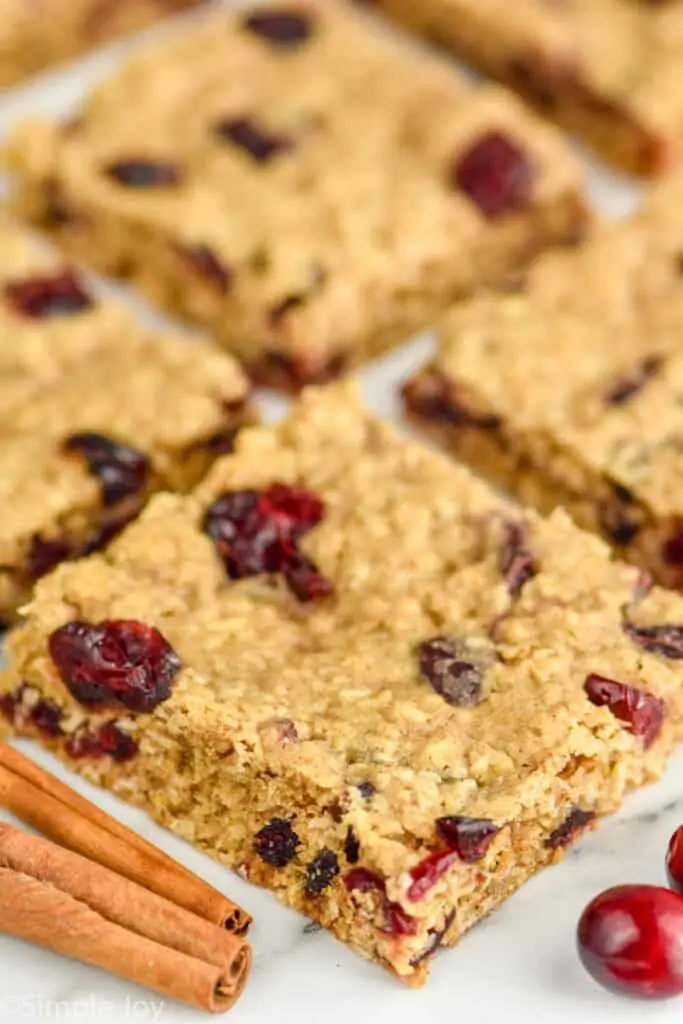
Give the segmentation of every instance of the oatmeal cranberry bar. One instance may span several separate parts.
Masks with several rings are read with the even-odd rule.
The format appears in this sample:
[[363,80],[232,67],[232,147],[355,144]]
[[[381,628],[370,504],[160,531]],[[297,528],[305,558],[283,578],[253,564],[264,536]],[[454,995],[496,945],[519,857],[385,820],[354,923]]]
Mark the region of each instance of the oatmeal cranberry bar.
[[381,34],[363,17],[338,4],[268,5],[240,15],[217,14],[159,46],[144,49],[93,94],[76,121],[61,126],[33,122],[19,128],[8,155],[18,177],[17,206],[30,219],[52,230],[66,248],[107,272],[128,275],[163,306],[208,326],[215,336],[238,354],[258,381],[291,388],[332,377],[408,336],[454,298],[504,274],[546,243],[577,236],[585,220],[579,169],[560,136],[497,87],[470,85],[441,63]]
[[0,16],[0,88],[5,87],[32,73],[69,59],[103,42],[148,25],[171,13],[201,2],[201,0],[63,0],[46,5],[40,0],[3,0]]
[[125,309],[95,296],[76,272],[37,252],[22,230],[2,219],[0,246],[0,504],[0,620],[10,619],[30,591],[32,582],[62,559],[102,545],[136,513],[153,490],[192,487],[220,452],[227,450],[236,429],[247,416],[245,378],[235,362],[214,348],[170,335],[155,334],[139,326]]
[[346,384],[306,393],[287,420],[276,428],[244,430],[235,453],[218,462],[191,496],[159,495],[105,554],[62,566],[39,583],[25,622],[11,636],[1,709],[21,733],[37,736],[74,768],[148,809],[162,823],[320,922],[360,952],[414,985],[424,981],[432,954],[494,908],[540,867],[551,862],[599,815],[617,808],[627,788],[657,777],[683,721],[683,598],[645,585],[637,569],[613,562],[606,544],[574,527],[562,511],[548,520],[510,507],[466,470],[408,441],[362,412]]
[[678,588],[683,585],[683,362],[680,339],[683,328],[683,178],[676,178],[654,191],[646,207],[630,222],[600,228],[580,251],[538,258],[517,295],[483,295],[448,315],[442,327],[440,352],[404,388],[409,415],[436,435],[460,457],[544,512],[561,503],[582,526],[601,532],[625,557],[652,572],[659,581]]
[[570,0],[515,0],[374,0],[381,7],[427,37],[454,50],[500,80],[514,87],[541,111],[591,140],[607,157],[638,173],[654,173],[681,159],[683,149],[683,0]]

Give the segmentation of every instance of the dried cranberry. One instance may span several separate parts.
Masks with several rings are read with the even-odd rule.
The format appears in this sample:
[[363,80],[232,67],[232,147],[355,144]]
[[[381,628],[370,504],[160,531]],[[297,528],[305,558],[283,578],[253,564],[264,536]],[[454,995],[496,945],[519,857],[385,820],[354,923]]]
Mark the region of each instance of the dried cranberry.
[[29,717],[33,725],[42,733],[47,736],[53,737],[57,737],[63,734],[61,723],[63,717],[63,713],[60,707],[50,700],[44,699],[40,699],[30,706]]
[[360,843],[352,827],[349,826],[345,837],[344,846],[344,851],[347,862],[351,864],[356,864],[360,857]]
[[106,547],[136,516],[136,512],[130,512],[123,515],[108,519],[93,531],[84,543],[80,553],[82,555],[88,555],[100,551]]
[[109,164],[105,169],[107,175],[118,183],[132,188],[145,189],[174,185],[178,183],[181,176],[179,168],[170,162],[141,159],[120,160]]
[[53,274],[37,275],[23,280],[8,283],[5,287],[5,294],[17,312],[27,317],[38,318],[69,316],[80,313],[92,307],[93,302],[74,273],[68,269]]
[[440,948],[448,931],[455,920],[456,913],[453,908],[445,917],[443,926],[439,929],[429,929],[428,933],[430,940],[425,950],[419,955],[411,960],[411,966],[417,966],[425,960],[433,956]]
[[223,293],[227,293],[230,289],[232,282],[232,272],[224,265],[207,245],[202,243],[190,244],[176,243],[174,247],[177,254],[196,274],[205,279]]
[[667,565],[671,565],[676,566],[683,565],[683,527],[678,527],[675,531],[662,545],[661,553],[663,562]]
[[584,688],[589,700],[597,706],[606,706],[616,718],[626,723],[633,734],[642,737],[645,748],[649,748],[657,738],[661,730],[665,714],[665,703],[646,691],[628,685],[597,674],[590,674],[586,677]]
[[575,839],[596,817],[595,812],[583,810],[575,806],[567,817],[554,831],[549,834],[544,843],[545,847],[551,849],[561,849],[571,844]]
[[139,450],[96,433],[86,432],[72,435],[64,441],[64,451],[72,453],[77,453],[85,458],[90,474],[99,480],[102,492],[104,506],[110,506],[143,490],[146,484],[150,467],[148,457]]
[[481,698],[481,688],[487,662],[477,653],[476,648],[468,646],[467,641],[445,636],[438,636],[420,643],[417,652],[420,671],[423,677],[448,704],[462,707],[477,704]]
[[612,991],[642,999],[662,999],[683,993],[683,899],[676,893],[661,887],[649,885],[626,885],[607,890],[591,901],[582,913],[577,930],[578,952],[584,967],[599,984]]
[[292,149],[294,144],[292,139],[286,135],[267,132],[259,126],[253,118],[245,117],[237,117],[218,122],[214,128],[215,134],[223,140],[232,144],[244,151],[257,163],[268,163],[278,155]]
[[[308,385],[326,383],[337,378],[347,367],[348,355],[342,351],[327,357],[317,354],[305,357],[301,355],[296,356],[276,350],[266,351],[260,359],[250,364],[249,375],[254,382],[262,386],[283,388],[295,392]],[[278,305],[268,314],[271,327],[278,326],[273,321],[273,316],[277,315]]]
[[132,759],[138,753],[138,745],[135,739],[119,727],[114,720],[102,724],[93,732],[81,728],[65,743],[65,750],[67,754],[75,759],[90,757],[110,756],[116,762],[123,763]]
[[617,406],[622,405],[641,390],[662,368],[664,360],[660,355],[651,355],[643,358],[632,371],[615,382],[605,394],[604,399],[606,404]]
[[417,930],[417,921],[405,912],[400,904],[389,900],[386,895],[386,884],[381,877],[368,869],[360,867],[352,869],[345,874],[342,879],[346,889],[350,893],[357,891],[362,893],[377,892],[383,914],[383,930],[394,936],[414,935]]
[[481,819],[459,816],[447,816],[436,819],[436,828],[438,833],[450,850],[455,850],[461,860],[467,863],[475,862],[484,856],[493,839],[500,831],[502,826],[497,825],[487,819]]
[[429,370],[422,373],[419,377],[409,380],[403,385],[402,394],[408,410],[416,415],[429,420],[445,423],[453,427],[477,429],[484,431],[496,431],[502,426],[502,419],[497,415],[477,410],[472,398],[436,370]]
[[301,845],[299,837],[292,827],[291,823],[288,819],[273,818],[255,834],[254,845],[255,851],[262,860],[275,867],[284,867],[295,857],[297,849]]
[[448,871],[451,867],[461,859],[456,849],[445,849],[436,851],[428,855],[409,871],[411,881],[406,894],[409,900],[415,902],[421,900]]
[[232,580],[265,573],[282,573],[291,590],[300,601],[315,600],[329,595],[334,591],[331,582],[322,577],[313,563],[297,550],[298,540],[321,521],[325,506],[317,497],[297,488],[275,482],[263,492],[251,490],[225,492],[206,511],[203,527],[211,538]]
[[632,640],[645,651],[659,655],[672,660],[678,660],[683,658],[683,627],[669,624],[647,627],[639,627],[625,619],[623,629]]
[[340,870],[337,855],[331,850],[325,849],[306,865],[305,895],[310,897],[318,895],[328,888]]
[[500,131],[492,131],[477,140],[452,166],[450,174],[452,184],[466,194],[479,208],[487,218],[494,219],[507,213],[528,207],[532,199],[534,175],[531,162],[518,145]]
[[376,790],[374,784],[369,781],[365,781],[358,784],[356,788],[364,800],[368,800],[375,794]]
[[70,544],[62,539],[45,540],[38,535],[34,534],[28,551],[25,568],[25,574],[28,580],[35,581],[44,575],[68,557],[72,552]]
[[74,698],[82,704],[88,706],[119,704],[133,711],[149,712],[170,696],[172,684],[181,667],[180,658],[157,629],[133,620],[110,620],[95,624],[79,621],[72,621],[54,631],[49,638],[49,652],[62,680]]
[[505,524],[504,534],[500,554],[500,569],[506,583],[510,595],[514,597],[518,596],[524,585],[538,573],[538,564],[535,557],[526,544],[524,527],[520,523],[510,522]]
[[308,40],[312,34],[314,26],[311,12],[290,8],[273,6],[260,9],[249,14],[244,19],[243,24],[248,30],[266,40],[277,48],[289,49],[297,47]]
[[676,829],[671,838],[668,847],[666,859],[666,868],[669,886],[677,892],[683,894],[683,826]]

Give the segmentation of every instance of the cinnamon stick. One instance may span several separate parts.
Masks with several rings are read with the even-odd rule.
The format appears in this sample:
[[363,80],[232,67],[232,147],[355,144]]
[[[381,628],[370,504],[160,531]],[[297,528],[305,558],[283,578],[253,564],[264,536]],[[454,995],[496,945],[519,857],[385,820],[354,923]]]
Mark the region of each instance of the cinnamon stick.
[[7,744],[0,743],[0,804],[20,819],[69,849],[82,854],[198,915],[239,935],[245,934],[252,920],[247,912],[193,873],[111,817]]
[[242,959],[236,963],[232,975],[213,963],[209,963],[158,943],[105,918],[90,907],[55,886],[18,871],[0,867],[0,905],[3,911],[0,921],[0,930],[48,949],[103,968],[126,979],[198,1008],[218,1012],[229,1009],[241,993],[250,967],[249,947],[245,944]]

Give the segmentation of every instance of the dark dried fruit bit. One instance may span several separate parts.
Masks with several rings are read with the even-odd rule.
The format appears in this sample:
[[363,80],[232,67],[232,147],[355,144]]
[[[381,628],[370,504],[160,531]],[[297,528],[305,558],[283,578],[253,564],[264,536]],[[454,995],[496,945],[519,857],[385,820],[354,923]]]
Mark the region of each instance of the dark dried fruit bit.
[[103,502],[105,506],[113,505],[142,491],[146,484],[150,467],[148,457],[139,450],[96,433],[86,432],[72,435],[64,441],[65,452],[80,454],[86,460],[90,474],[98,479],[101,485]]
[[32,724],[43,734],[50,737],[57,737],[63,735],[63,730],[61,725],[63,713],[60,707],[50,700],[44,699],[40,699],[30,706],[29,717]]
[[545,847],[551,849],[563,849],[572,843],[580,833],[584,831],[596,818],[595,812],[583,810],[575,806],[567,817],[554,831],[549,834],[544,843]]
[[95,624],[75,620],[53,631],[49,639],[49,652],[62,680],[73,697],[84,706],[121,705],[134,712],[150,712],[160,703],[169,698],[172,684],[181,667],[181,659],[157,629],[133,620],[110,620]]
[[613,543],[621,546],[629,544],[640,532],[641,524],[634,519],[632,515],[625,511],[619,500],[615,498],[602,501],[598,508],[598,519],[601,530]]
[[683,565],[683,527],[678,527],[672,535],[662,544],[661,553],[662,560],[665,564],[674,566]]
[[337,855],[331,850],[325,849],[306,865],[305,895],[310,897],[318,895],[328,888],[340,870]]
[[217,290],[226,293],[230,290],[232,282],[232,272],[224,265],[207,245],[202,243],[190,244],[175,243],[174,248],[179,257],[198,275],[215,286]]
[[370,799],[375,794],[376,790],[375,786],[369,781],[365,781],[358,784],[357,787],[359,793],[364,800]]
[[610,405],[619,406],[623,404],[640,391],[650,379],[654,377],[662,367],[664,362],[663,357],[659,355],[651,355],[643,358],[630,373],[626,374],[612,385],[605,394],[604,399],[605,403]]
[[639,627],[625,619],[622,627],[628,636],[639,646],[646,651],[673,660],[683,659],[683,627],[669,624],[659,625],[648,627]]
[[665,715],[665,703],[648,692],[597,674],[590,674],[586,677],[584,688],[589,700],[597,706],[606,706],[616,718],[625,723],[634,735],[642,737],[645,748],[649,748],[659,735]]
[[80,555],[85,556],[99,551],[105,548],[136,516],[136,512],[128,512],[128,513],[109,519],[94,530],[92,534],[88,537],[81,548]]
[[409,871],[409,875],[411,880],[406,893],[408,900],[415,902],[421,900],[451,868],[457,862],[461,859],[456,849],[438,850],[429,854]]
[[525,531],[521,523],[509,522],[505,524],[500,554],[500,570],[505,580],[510,595],[514,597],[519,595],[524,585],[538,573],[539,569],[536,558],[526,544]]
[[527,208],[532,201],[534,174],[530,160],[517,144],[500,131],[493,131],[478,139],[463,155],[459,156],[450,170],[450,183],[469,197],[487,218],[494,219],[510,212]]
[[407,407],[414,414],[426,419],[447,424],[454,427],[493,431],[498,430],[502,423],[501,418],[494,414],[477,410],[473,396],[467,395],[462,388],[449,381],[437,370],[422,371],[421,375],[404,383],[402,394]]
[[455,850],[461,860],[467,863],[472,863],[482,858],[486,853],[494,837],[500,832],[502,827],[487,819],[480,819],[461,816],[447,816],[436,819],[436,828],[438,833],[450,850]]
[[84,289],[74,273],[67,269],[54,274],[37,275],[20,281],[11,282],[5,285],[5,296],[17,312],[27,317],[36,318],[58,317],[78,314],[92,307],[94,302]]
[[290,589],[300,601],[316,600],[333,594],[333,585],[319,573],[315,565],[298,551],[297,545],[300,538],[320,522],[324,513],[324,505],[318,497],[300,489],[275,482],[264,491],[246,490],[223,493],[206,511],[202,527],[211,537],[231,579],[239,579],[264,573],[282,573]]
[[300,843],[299,837],[293,829],[290,821],[286,819],[274,818],[265,825],[256,835],[254,841],[254,850],[263,861],[275,867],[283,867],[290,863],[295,856]]
[[0,695],[0,711],[10,723],[22,726],[29,722],[44,735],[53,738],[63,735],[63,730],[61,725],[63,713],[59,706],[50,700],[43,698],[36,700],[26,700],[32,689],[21,683],[15,690]]
[[15,690],[0,694],[0,712],[11,725],[15,723],[17,707],[20,701],[22,689],[21,686]]
[[351,864],[356,864],[360,857],[360,843],[352,827],[349,825],[345,838],[344,847],[344,851],[347,862]]
[[313,33],[314,27],[312,13],[290,8],[273,6],[260,9],[245,16],[243,23],[245,28],[267,41],[277,48],[285,49],[296,48],[308,40]]
[[27,555],[24,570],[25,578],[32,582],[40,578],[72,554],[72,546],[64,539],[55,539],[47,540],[34,533]]
[[267,132],[259,126],[253,118],[245,117],[237,117],[218,122],[214,127],[214,133],[221,139],[232,144],[245,152],[256,162],[262,164],[270,162],[278,155],[289,151],[295,147],[293,139],[283,134]]
[[438,636],[422,642],[417,649],[418,660],[421,675],[448,704],[461,707],[476,705],[481,699],[482,683],[487,665],[490,661],[490,653],[474,646],[471,642],[448,636]]
[[414,935],[417,930],[417,921],[405,912],[399,903],[388,900],[386,893],[386,885],[384,879],[368,869],[360,867],[351,869],[344,875],[342,880],[347,891],[351,894],[355,892],[365,893],[376,892],[379,898],[383,916],[383,925],[382,930],[394,936]]
[[448,931],[455,920],[456,913],[453,908],[445,917],[443,926],[439,929],[429,929],[428,933],[430,940],[425,950],[419,955],[411,960],[411,966],[417,966],[425,960],[433,956],[440,948]]
[[276,329],[293,309],[297,309],[305,304],[307,297],[304,293],[299,293],[287,296],[270,309],[268,315],[268,323],[271,328]]
[[91,757],[97,758],[107,756],[119,763],[123,763],[132,759],[138,753],[138,744],[134,738],[119,727],[115,721],[102,723],[93,733],[86,728],[78,730],[65,744],[65,750],[68,755],[75,759]]
[[175,185],[180,181],[181,175],[179,168],[174,163],[144,159],[130,159],[113,162],[106,166],[105,173],[119,184],[133,188],[144,189],[162,187]]

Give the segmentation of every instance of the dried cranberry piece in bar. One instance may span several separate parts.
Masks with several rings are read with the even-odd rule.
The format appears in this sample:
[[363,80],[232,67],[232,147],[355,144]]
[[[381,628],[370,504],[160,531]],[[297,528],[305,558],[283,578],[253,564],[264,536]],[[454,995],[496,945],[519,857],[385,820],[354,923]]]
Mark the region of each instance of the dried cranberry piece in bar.
[[641,390],[661,369],[664,361],[662,356],[654,354],[645,357],[636,365],[632,371],[614,382],[610,388],[605,394],[604,398],[606,405],[619,406],[624,404]]
[[5,294],[9,302],[18,313],[30,318],[62,317],[78,314],[92,307],[93,300],[84,289],[72,270],[66,269],[55,273],[38,274],[28,278],[11,282],[5,285]]
[[329,887],[334,879],[338,875],[340,870],[337,856],[331,849],[325,849],[306,865],[305,895],[310,897],[319,895]]
[[417,930],[417,921],[405,912],[400,904],[389,900],[386,894],[386,884],[383,878],[366,868],[359,867],[349,870],[343,877],[343,882],[346,889],[351,895],[355,892],[366,893],[377,893],[383,916],[383,925],[382,930],[394,936],[414,935]]
[[314,29],[313,13],[300,8],[272,5],[264,7],[245,16],[243,23],[246,29],[265,40],[274,47],[280,49],[290,49],[295,48],[306,42],[312,36]]
[[360,843],[356,834],[352,826],[349,826],[345,837],[344,846],[344,852],[346,859],[349,864],[357,864],[360,858]]
[[175,185],[181,180],[181,172],[177,165],[170,162],[139,158],[115,161],[106,166],[105,171],[108,177],[120,184],[130,188],[145,189]]
[[543,845],[550,849],[562,849],[571,844],[596,818],[595,812],[575,807],[570,812],[566,819],[554,830],[549,834]]
[[256,163],[263,164],[268,163],[278,155],[293,149],[294,141],[286,135],[266,132],[253,118],[244,116],[224,120],[217,123],[214,128],[214,133],[224,141],[230,143],[248,154]]
[[488,659],[483,651],[470,645],[467,640],[446,636],[438,636],[422,642],[417,649],[418,659],[421,675],[446,702],[454,706],[464,707],[477,704],[481,698],[482,683]]
[[64,441],[64,451],[81,454],[85,458],[90,473],[99,480],[102,491],[103,501],[106,506],[113,505],[124,499],[137,494],[145,488],[149,472],[149,461],[146,455],[133,447],[96,433],[85,432],[72,435]]
[[159,630],[134,620],[109,620],[96,624],[74,620],[52,632],[48,643],[50,655],[64,684],[75,699],[86,706],[119,704],[134,712],[149,712],[170,696],[172,685],[181,667],[181,659]]
[[184,243],[175,243],[173,247],[178,256],[199,276],[211,284],[222,293],[228,293],[232,282],[232,271],[222,263],[210,247],[203,243],[188,244]]
[[510,522],[505,524],[500,554],[500,568],[511,596],[517,597],[525,584],[537,574],[538,566],[535,556],[527,545],[524,528],[520,523]]
[[35,581],[47,573],[57,565],[69,557],[72,552],[71,545],[66,540],[57,538],[53,539],[45,539],[36,534],[32,538],[26,558],[24,573],[28,580]]
[[138,748],[137,740],[120,728],[114,720],[104,723],[94,731],[90,731],[86,728],[79,729],[75,734],[68,739],[65,745],[65,750],[68,755],[76,759],[85,758],[96,758],[108,756],[118,763],[123,763],[130,760],[137,754]]
[[301,843],[299,837],[288,819],[274,818],[256,833],[254,840],[254,850],[263,861],[275,867],[284,867],[292,861]]
[[492,131],[475,141],[471,147],[455,161],[450,170],[451,183],[470,198],[487,218],[494,219],[515,211],[523,210],[532,202],[534,175],[531,162],[519,145],[500,131]]
[[587,676],[583,687],[590,701],[597,706],[606,706],[616,718],[625,723],[634,735],[642,737],[645,748],[649,748],[660,734],[665,715],[665,705],[663,701],[646,691],[600,675],[592,673]]
[[456,863],[461,859],[456,849],[443,849],[429,854],[409,871],[410,881],[406,895],[409,901],[416,902],[424,898],[427,894],[450,869]]
[[450,850],[455,850],[461,860],[467,863],[475,862],[484,856],[496,835],[500,832],[502,827],[487,819],[481,819],[462,816],[446,816],[436,819],[436,828],[438,833]]
[[644,650],[672,660],[678,660],[683,658],[683,626],[668,624],[640,627],[625,619],[623,629],[632,640]]

